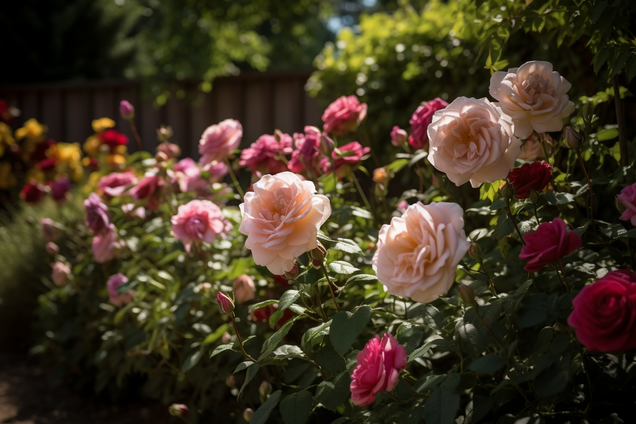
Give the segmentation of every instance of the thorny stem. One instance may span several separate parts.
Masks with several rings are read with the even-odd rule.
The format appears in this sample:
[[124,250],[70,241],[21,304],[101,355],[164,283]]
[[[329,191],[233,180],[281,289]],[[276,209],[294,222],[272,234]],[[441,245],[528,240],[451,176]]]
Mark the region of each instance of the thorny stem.
[[363,201],[369,212],[373,211],[357,179],[357,178],[354,173],[350,169],[349,173],[349,177],[352,182],[353,182]]
[[236,324],[234,312],[231,312],[230,315],[236,335],[237,335],[238,342],[241,350],[245,357],[254,362],[258,361],[255,359],[245,351],[243,344],[243,342]]
[[[566,277],[564,268],[560,259],[557,261],[560,268],[562,277],[561,279],[564,286],[567,292],[570,293],[570,288]],[[558,270],[557,273],[558,274],[559,274]]]
[[589,205],[590,220],[596,233],[596,227],[594,221],[593,208],[594,204],[593,199],[593,189],[592,184],[583,161],[581,153],[580,148],[576,148],[575,151],[582,169],[585,175],[587,180],[590,193],[590,207]]
[[327,280],[330,292],[335,305],[337,310],[340,311],[340,308],[335,295],[330,277],[329,276],[323,260],[321,267]]
[[508,199],[504,197],[504,198],[506,205],[506,211],[508,215],[509,218],[513,224],[514,227],[523,245],[525,246],[526,244],[515,220],[511,211],[509,201]]
[[242,200],[244,197],[244,193],[240,186],[232,168],[232,167],[228,159],[226,157],[225,162],[227,167],[235,188],[239,194]]
[[474,310],[478,318],[482,324],[486,329],[494,340],[500,349],[504,349],[503,345],[489,327],[481,316],[481,315],[478,310],[478,305],[475,304]]
[[142,142],[133,119],[129,119],[128,121],[136,141],[137,145],[139,151],[144,151],[142,144]]

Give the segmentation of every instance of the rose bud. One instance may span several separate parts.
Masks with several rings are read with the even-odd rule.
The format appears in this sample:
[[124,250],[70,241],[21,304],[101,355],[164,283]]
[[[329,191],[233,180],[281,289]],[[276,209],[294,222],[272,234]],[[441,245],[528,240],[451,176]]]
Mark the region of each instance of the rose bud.
[[155,154],[155,161],[156,159],[157,163],[161,163],[167,161],[169,158],[167,154],[161,151],[160,151]]
[[284,277],[289,280],[294,280],[299,274],[299,269],[296,263],[295,262],[293,268],[289,271],[285,272]]
[[171,416],[180,417],[187,417],[189,412],[189,410],[187,406],[183,404],[171,404],[169,408],[169,412]]
[[249,422],[251,421],[254,414],[254,411],[250,408],[246,408],[243,413],[243,417],[245,421]]
[[173,131],[170,126],[162,126],[161,128],[157,129],[157,136],[159,141],[163,142],[167,142],[173,135]]
[[622,189],[621,193],[617,196],[616,203],[618,208],[621,213],[620,220],[625,221],[629,221],[634,226],[636,226],[636,184],[633,184]]
[[466,304],[470,306],[476,306],[475,299],[475,294],[473,290],[469,287],[463,284],[459,284],[458,287],[459,296],[463,301]]
[[222,313],[225,314],[229,314],[233,312],[234,308],[234,304],[232,300],[228,296],[221,292],[219,292],[216,297],[216,300]]
[[55,285],[59,287],[64,285],[68,281],[71,271],[69,267],[61,261],[56,261],[52,268],[52,273],[51,277]]
[[264,402],[272,392],[272,386],[269,382],[265,381],[263,381],[259,387],[259,391],[261,402]]
[[226,378],[226,385],[231,388],[236,388],[236,380],[234,376],[235,375],[228,375]]
[[373,173],[373,181],[381,185],[386,185],[386,184],[388,180],[388,174],[385,168],[381,167],[382,168],[377,168]]
[[221,338],[223,344],[227,344],[232,340],[232,336],[227,332],[224,332],[224,333]]
[[47,241],[52,242],[57,240],[60,234],[60,232],[55,225],[55,223],[52,219],[48,218],[42,218],[40,221],[41,233],[44,240]]
[[479,244],[473,242],[470,246],[468,252],[470,257],[474,259],[476,259],[480,257],[482,252],[482,250]]
[[234,295],[237,303],[241,304],[254,299],[256,289],[255,284],[253,280],[249,275],[243,274],[236,279],[233,284]]
[[120,109],[119,107],[120,113],[121,115],[124,119],[129,120],[133,119],[135,116],[135,112],[134,107],[131,103],[126,100],[122,100],[120,103]]
[[582,140],[581,134],[576,131],[573,127],[567,126],[565,129],[565,139],[567,146],[573,149],[579,148]]
[[506,183],[501,186],[500,191],[500,195],[504,198],[508,200],[513,199],[511,198],[515,195],[515,191],[511,184]]
[[407,132],[399,127],[398,126],[394,126],[391,132],[391,142],[393,145],[397,147],[401,145],[406,141],[407,137]]
[[55,254],[59,253],[59,248],[56,244],[52,242],[48,242],[45,246],[45,250],[46,250],[48,254],[53,255],[57,255]]

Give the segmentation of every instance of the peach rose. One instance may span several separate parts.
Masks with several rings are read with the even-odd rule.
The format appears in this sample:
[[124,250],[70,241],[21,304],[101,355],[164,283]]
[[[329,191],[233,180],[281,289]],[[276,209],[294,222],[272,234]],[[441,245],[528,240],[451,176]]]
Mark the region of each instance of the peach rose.
[[392,219],[390,225],[383,225],[379,234],[378,248],[373,258],[373,268],[380,282],[386,286],[389,293],[397,296],[408,297],[418,302],[427,303],[448,292],[454,281],[457,264],[468,251],[470,244],[467,240],[464,230],[463,210],[458,204],[442,202],[425,205],[419,202],[410,206],[401,217]]
[[199,152],[202,156],[200,160],[201,165],[205,165],[215,161],[223,162],[228,155],[239,146],[243,133],[242,126],[239,121],[231,119],[226,119],[218,124],[208,127],[203,133],[199,142]]
[[506,178],[520,152],[521,141],[512,135],[512,126],[502,115],[500,109],[486,99],[459,97],[444,109],[435,112],[432,122],[428,127],[429,149],[428,161],[438,170],[445,173],[452,182],[459,186],[470,180],[472,187],[477,187],[486,182],[492,182]]
[[317,231],[331,214],[331,206],[328,198],[322,195],[316,195],[315,185],[310,181],[304,181],[296,174],[289,172],[283,172],[275,175],[266,175],[253,185],[254,191],[246,194],[240,209],[243,219],[238,231],[247,236],[245,246],[252,251],[255,263],[266,267],[275,275],[281,275],[293,268],[297,257],[317,246]]
[[574,108],[574,104],[570,101],[567,93],[571,87],[570,83],[554,71],[551,63],[543,61],[530,61],[518,68],[511,68],[507,72],[501,71],[495,72],[491,78],[489,90],[491,96],[500,102],[499,105],[503,112],[511,118],[514,125],[514,133],[516,137],[527,138],[532,134],[533,130],[539,133],[558,131],[563,129],[563,119],[569,116]]

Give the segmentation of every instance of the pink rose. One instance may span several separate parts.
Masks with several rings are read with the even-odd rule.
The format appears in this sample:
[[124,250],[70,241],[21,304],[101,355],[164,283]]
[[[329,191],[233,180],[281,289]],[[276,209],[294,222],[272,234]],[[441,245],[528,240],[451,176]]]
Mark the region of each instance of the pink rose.
[[183,242],[187,252],[190,253],[192,244],[197,244],[201,242],[211,243],[219,236],[224,236],[233,228],[230,222],[225,219],[220,208],[209,200],[192,200],[186,204],[179,206],[177,215],[171,217],[172,225],[172,234]]
[[124,304],[130,303],[133,299],[134,291],[129,291],[123,294],[119,294],[118,287],[128,282],[127,277],[121,273],[117,273],[109,278],[107,282],[107,287],[109,295],[109,299],[112,304],[117,307],[120,307]]
[[629,186],[625,187],[617,197],[618,201],[619,201],[627,208],[618,219],[625,221],[630,221],[633,226],[636,226],[636,184]]
[[59,238],[60,232],[56,226],[53,220],[49,218],[42,218],[40,221],[41,233],[44,240],[50,242],[55,241]]
[[323,126],[324,131],[328,133],[332,133],[337,136],[343,136],[356,129],[365,117],[367,112],[367,104],[362,102],[362,105],[354,94],[349,96],[342,96],[329,105],[322,116]]
[[257,173],[260,177],[263,173],[274,174],[285,171],[288,166],[280,159],[288,154],[292,153],[292,137],[279,131],[274,135],[265,134],[261,136],[248,148],[244,149],[241,153],[241,159],[239,163],[240,166],[247,166],[252,172]]
[[107,262],[113,259],[117,253],[120,246],[117,240],[117,232],[114,225],[110,224],[106,230],[94,236],[92,242],[92,250],[96,262],[101,263]]
[[317,246],[317,233],[320,227],[331,215],[331,207],[328,198],[322,195],[316,195],[315,185],[310,181],[302,181],[299,176],[290,172],[283,172],[273,176],[266,175],[253,185],[254,192],[247,192],[240,208],[243,219],[238,231],[247,236],[245,246],[252,251],[255,263],[266,267],[275,275],[281,275],[293,268],[297,257]]
[[45,246],[45,249],[47,253],[51,255],[56,255],[58,252],[59,254],[59,247],[53,242],[47,242]]
[[409,122],[412,127],[412,132],[408,140],[409,144],[416,149],[420,149],[424,147],[428,141],[427,130],[432,121],[433,116],[436,111],[446,108],[449,104],[447,102],[438,97],[424,104],[419,106],[413,114]]
[[[523,145],[522,145],[520,154],[517,159],[522,160],[530,160],[530,161],[544,158],[543,148],[541,142],[533,135],[526,139]],[[548,149],[549,152],[549,146]]]
[[551,223],[542,223],[534,233],[526,234],[523,238],[525,245],[520,251],[519,258],[527,262],[524,270],[530,273],[539,271],[545,266],[562,258],[567,256],[581,247],[582,243],[581,237],[573,231],[567,231],[567,227],[564,221],[559,218],[555,218]]
[[[336,149],[332,152],[333,166],[336,173],[339,177],[345,176],[346,169],[356,166],[363,156],[369,153],[371,149],[368,147],[363,147],[358,141],[353,141]],[[326,158],[321,159],[321,167],[325,173],[329,172],[331,168],[331,162]]]
[[165,141],[158,145],[156,151],[165,154],[168,159],[177,158],[181,153],[180,147],[178,145]]
[[123,195],[128,188],[137,182],[137,179],[134,173],[130,171],[118,172],[104,176],[99,180],[97,188],[105,194],[111,197],[118,197]]
[[203,133],[199,142],[199,152],[202,156],[199,162],[203,165],[216,161],[223,162],[232,151],[238,148],[243,134],[242,126],[238,121],[231,119],[226,119],[218,124],[208,127]]
[[236,279],[233,284],[233,288],[236,302],[240,304],[254,299],[256,289],[255,284],[253,280],[249,275],[243,274]]
[[321,153],[321,147],[323,143],[323,137],[328,138],[320,132],[318,128],[310,126],[305,126],[304,133],[294,133],[293,137],[295,142],[296,149],[292,152],[292,155],[288,165],[289,170],[296,173],[300,173],[308,169],[314,174],[318,174]]
[[459,97],[444,109],[435,112],[432,122],[428,127],[429,149],[428,160],[438,170],[445,173],[452,182],[459,186],[469,181],[474,188],[485,182],[492,182],[506,178],[520,152],[521,142],[512,135],[512,125],[501,116],[501,111],[486,99]]
[[138,207],[135,208],[135,204],[133,203],[126,203],[128,204],[123,204],[121,207],[123,212],[131,216],[134,216],[139,218],[143,220],[146,218],[146,213],[145,208],[141,207],[142,206]]
[[171,181],[172,184],[178,184],[180,191],[184,193],[187,192],[194,192],[201,196],[210,190],[210,183],[202,177],[201,171],[194,160],[190,158],[184,158],[175,164],[173,177]]
[[514,135],[521,138],[528,138],[534,131],[541,133],[559,131],[563,128],[563,119],[568,117],[574,109],[574,104],[570,101],[567,93],[571,87],[570,83],[554,71],[551,63],[543,61],[530,61],[518,68],[511,68],[507,72],[501,71],[495,72],[491,78],[489,90],[491,96],[499,101],[498,105],[506,116],[510,117],[514,126]]
[[83,203],[86,213],[86,226],[94,232],[92,233],[99,234],[107,230],[110,224],[110,220],[107,213],[107,206],[103,203],[98,195],[94,193],[91,193],[88,198]]
[[430,302],[447,293],[454,282],[457,264],[467,252],[470,245],[466,238],[464,230],[463,210],[458,204],[442,202],[426,205],[418,202],[408,207],[401,217],[392,218],[390,225],[383,225],[379,233],[378,248],[373,258],[373,268],[380,282],[386,286],[388,293],[403,297],[409,297],[416,301],[424,303]]
[[579,342],[591,351],[610,352],[628,351],[636,348],[636,294],[636,274],[625,269],[611,272],[593,284],[584,287],[578,295],[572,300],[573,310],[568,319],[568,324],[574,328]]
[[136,186],[130,189],[129,193],[137,203],[140,200],[147,199],[146,207],[151,210],[156,210],[160,204],[159,191],[165,185],[163,178],[157,175],[153,175],[142,178]]
[[377,393],[384,391],[391,392],[395,387],[399,379],[399,371],[406,368],[407,362],[407,352],[395,339],[391,334],[385,333],[382,339],[377,335],[367,343],[362,351],[357,355],[356,359],[358,364],[354,370],[351,377],[352,381],[350,386],[352,402],[358,406],[366,406],[375,401]]
[[126,100],[121,100],[119,109],[122,117],[127,120],[133,119],[135,114],[135,110],[133,105],[129,102]]
[[225,163],[221,162],[214,161],[204,166],[203,170],[209,173],[209,180],[212,182],[217,182],[223,180],[224,176],[228,174],[228,169]]
[[59,287],[64,285],[68,280],[69,276],[71,272],[70,268],[62,262],[58,261],[54,263],[52,269],[52,273],[51,277],[55,285]]
[[391,132],[391,141],[393,145],[397,147],[398,146],[402,145],[407,138],[407,132],[399,127],[398,126],[394,126]]
[[404,214],[408,208],[409,207],[409,203],[405,200],[403,200],[398,204],[397,209],[401,214]]

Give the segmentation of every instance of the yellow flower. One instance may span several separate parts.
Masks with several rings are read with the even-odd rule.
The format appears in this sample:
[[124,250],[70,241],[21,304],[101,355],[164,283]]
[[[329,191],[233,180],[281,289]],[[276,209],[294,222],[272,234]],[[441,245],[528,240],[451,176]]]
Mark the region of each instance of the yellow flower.
[[11,164],[8,162],[0,162],[0,189],[9,189],[17,184],[17,180],[12,170]]
[[55,157],[59,164],[68,166],[73,165],[79,166],[81,158],[81,152],[80,148],[79,143],[58,143],[55,145],[51,146],[49,150],[51,156]]
[[105,130],[106,129],[111,128],[115,126],[115,121],[109,118],[103,117],[102,118],[96,119],[92,121],[92,126],[93,130],[97,133],[99,133]]
[[12,132],[11,128],[6,124],[0,121],[0,157],[3,156],[5,150],[5,146],[12,146],[15,142]]
[[118,165],[122,165],[126,163],[126,157],[120,154],[110,154],[106,157],[105,161],[107,165],[112,166]]
[[19,140],[26,137],[30,140],[37,140],[41,138],[48,130],[47,126],[39,123],[35,118],[31,118],[24,123],[24,126],[16,130],[15,134],[15,138]]
[[98,150],[100,146],[100,142],[98,138],[95,136],[91,136],[86,139],[86,140],[83,145],[83,148],[86,153],[90,156],[95,157],[98,155]]

